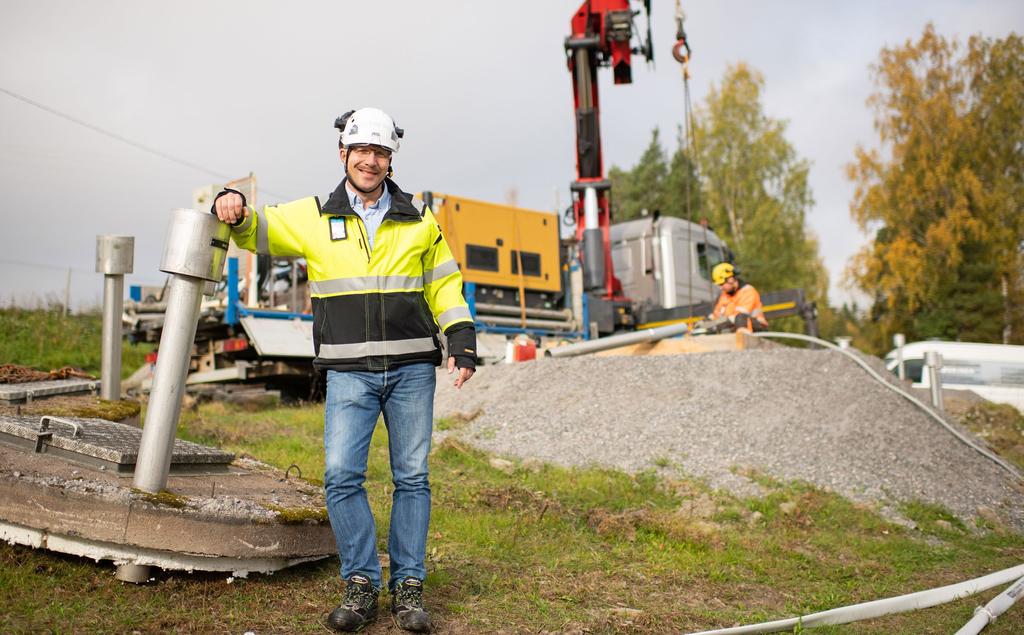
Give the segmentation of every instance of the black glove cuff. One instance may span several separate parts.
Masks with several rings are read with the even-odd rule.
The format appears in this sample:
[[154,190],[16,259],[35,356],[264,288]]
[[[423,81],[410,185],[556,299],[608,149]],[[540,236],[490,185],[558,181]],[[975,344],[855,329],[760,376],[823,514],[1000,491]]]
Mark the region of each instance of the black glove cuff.
[[448,341],[449,355],[455,358],[457,367],[476,369],[476,348],[475,327],[470,323],[459,323],[448,328],[446,334]]
[[[223,196],[230,193],[238,194],[243,199],[243,208],[247,207],[247,200],[244,194],[237,190],[229,188],[225,188],[217,194],[211,206],[211,213],[216,215],[216,208],[215,208],[217,200]],[[245,219],[244,213],[243,216],[231,225],[234,226],[239,226]]]

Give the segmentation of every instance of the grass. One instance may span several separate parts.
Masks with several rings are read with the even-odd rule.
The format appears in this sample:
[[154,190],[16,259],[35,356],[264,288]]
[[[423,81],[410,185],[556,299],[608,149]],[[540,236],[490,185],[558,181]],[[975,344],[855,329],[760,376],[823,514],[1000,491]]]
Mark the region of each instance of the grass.
[[[650,633],[683,632],[783,618],[954,583],[1024,562],[1024,538],[997,528],[982,531],[964,524],[941,508],[914,502],[900,510],[919,525],[914,531],[888,522],[872,509],[807,485],[758,478],[768,494],[762,498],[739,498],[711,489],[672,468],[632,475],[606,469],[566,469],[534,462],[516,463],[512,470],[492,466],[488,456],[451,437],[434,448],[430,461],[434,503],[428,550],[428,602],[443,633],[525,632]],[[4,544],[0,549],[0,632],[324,632],[319,620],[340,598],[336,560],[301,566],[269,576],[230,580],[223,574],[163,573],[156,584],[137,587],[114,581],[113,566]],[[181,436],[258,457],[283,468],[296,464],[307,478],[318,479],[323,471],[321,406],[286,407],[258,412],[211,402],[183,415]],[[970,619],[974,608],[1002,590],[997,589],[939,607],[842,626],[811,629],[823,633],[950,633]],[[392,487],[387,466],[386,432],[380,425],[373,439],[367,486],[383,554]],[[1024,611],[1020,606],[1003,615],[986,633],[1024,633]],[[397,632],[388,619],[380,619],[367,633]]]
[[[0,311],[0,364],[14,363],[45,371],[70,366],[99,377],[101,362],[102,315],[97,313],[65,316],[61,309],[35,310],[3,307]],[[122,348],[122,378],[126,378],[145,362],[145,355],[154,349],[154,345],[125,343]]]
[[[428,602],[442,633],[650,633],[685,632],[779,619],[958,582],[1024,562],[1024,538],[991,524],[967,525],[942,508],[919,502],[907,502],[899,511],[918,526],[913,530],[888,522],[873,509],[802,483],[785,483],[760,474],[747,474],[767,492],[763,498],[736,498],[688,477],[668,459],[655,460],[657,470],[633,475],[607,469],[565,469],[532,461],[514,464],[512,469],[492,465],[488,456],[451,437],[435,447],[430,460],[434,502],[428,549]],[[153,585],[133,586],[115,581],[112,565],[0,543],[0,633],[215,632],[297,633],[326,631],[319,621],[341,598],[336,559],[299,566],[271,575],[232,579],[223,574],[164,572]],[[259,410],[210,402],[183,414],[179,436],[253,456],[282,468],[297,467],[305,478],[318,483],[323,471],[321,405]],[[47,370],[68,365],[99,372],[99,316],[63,317],[59,312],[0,309],[0,363],[17,363]],[[806,629],[818,633],[953,633],[1001,589],[996,589],[938,607],[841,626]],[[998,407],[980,406],[962,420],[1022,466],[1024,425],[1019,415]],[[392,487],[387,466],[386,432],[381,426],[373,438],[367,486],[383,554]],[[1016,606],[985,630],[985,634],[1024,633],[1024,606]],[[147,348],[124,346],[127,373],[141,363]],[[457,432],[479,413],[438,421],[438,429]],[[366,633],[397,633],[388,619],[380,619]]]
[[981,402],[955,412],[957,419],[985,441],[1005,459],[1024,469],[1024,415],[1013,407],[1005,404]]

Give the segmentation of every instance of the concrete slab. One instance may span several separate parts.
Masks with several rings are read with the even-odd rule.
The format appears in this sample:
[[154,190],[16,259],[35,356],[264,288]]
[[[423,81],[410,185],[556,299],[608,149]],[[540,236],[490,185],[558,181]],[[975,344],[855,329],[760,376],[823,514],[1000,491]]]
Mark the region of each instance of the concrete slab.
[[94,470],[75,465],[49,454],[33,453],[0,444],[0,523],[9,528],[0,532],[0,539],[123,563],[159,566],[170,569],[224,571],[228,570],[271,571],[298,562],[330,556],[337,552],[324,505],[322,488],[250,459],[237,459],[220,475],[179,475],[169,477],[167,491],[155,496],[132,489],[130,477],[107,470]]

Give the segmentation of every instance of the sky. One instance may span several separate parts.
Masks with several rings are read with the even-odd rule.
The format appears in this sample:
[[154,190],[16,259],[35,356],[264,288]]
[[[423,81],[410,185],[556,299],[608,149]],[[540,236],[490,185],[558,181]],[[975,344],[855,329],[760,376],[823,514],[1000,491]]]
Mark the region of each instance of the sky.
[[[190,205],[194,188],[256,173],[260,205],[316,194],[324,199],[341,178],[333,119],[348,109],[372,104],[392,114],[407,134],[395,159],[396,180],[406,191],[432,190],[503,203],[514,188],[519,206],[549,211],[569,204],[569,184],[575,177],[573,95],[563,47],[578,0],[327,2],[72,1],[0,0],[0,305],[62,299],[70,268],[72,306],[79,309],[100,304],[103,279],[94,273],[96,235],[117,234],[135,236],[135,266],[127,284],[163,284],[159,264],[170,211]],[[976,32],[993,38],[1024,31],[1024,3],[1009,0],[861,2],[718,0],[682,1],[691,48],[691,97],[697,107],[730,66],[742,61],[764,74],[763,106],[768,116],[788,122],[786,136],[800,157],[811,162],[810,183],[816,203],[807,216],[830,274],[832,304],[859,298],[839,285],[847,261],[867,241],[848,214],[853,188],[844,171],[858,145],[877,146],[872,113],[865,103],[873,89],[870,69],[881,49],[917,38],[929,21],[945,36],[963,40]],[[684,113],[680,66],[670,57],[675,35],[674,2],[653,0],[652,21],[656,63],[634,62],[633,84],[614,86],[609,68],[600,70],[601,125],[605,166],[633,167],[658,127],[670,153]]]

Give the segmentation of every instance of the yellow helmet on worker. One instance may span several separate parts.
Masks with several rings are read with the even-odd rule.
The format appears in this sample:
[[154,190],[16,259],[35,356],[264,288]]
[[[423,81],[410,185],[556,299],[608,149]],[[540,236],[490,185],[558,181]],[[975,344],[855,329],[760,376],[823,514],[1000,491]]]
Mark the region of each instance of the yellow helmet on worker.
[[730,277],[734,277],[736,274],[735,268],[733,264],[726,262],[722,262],[715,266],[712,271],[712,281],[717,285],[723,285]]

